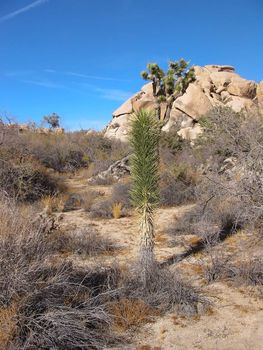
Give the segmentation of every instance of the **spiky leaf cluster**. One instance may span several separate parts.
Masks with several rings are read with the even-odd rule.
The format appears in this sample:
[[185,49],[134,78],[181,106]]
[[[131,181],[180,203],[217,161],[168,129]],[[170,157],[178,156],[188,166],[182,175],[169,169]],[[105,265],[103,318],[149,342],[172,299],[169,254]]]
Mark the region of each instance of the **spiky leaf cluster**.
[[169,67],[166,73],[155,63],[150,63],[146,66],[148,71],[141,72],[141,77],[145,80],[151,80],[153,83],[154,95],[163,96],[163,101],[168,97],[176,94],[185,92],[189,84],[195,80],[195,76],[193,68],[189,68],[189,63],[183,59],[176,61],[169,61]]
[[133,204],[140,212],[147,210],[149,213],[153,208],[158,202],[159,195],[158,190],[159,174],[158,176],[159,157],[158,148],[161,130],[160,127],[160,123],[156,118],[154,113],[144,110],[134,113],[131,124],[130,141],[133,150],[133,154],[131,160],[131,173],[133,184],[131,192],[131,196]]

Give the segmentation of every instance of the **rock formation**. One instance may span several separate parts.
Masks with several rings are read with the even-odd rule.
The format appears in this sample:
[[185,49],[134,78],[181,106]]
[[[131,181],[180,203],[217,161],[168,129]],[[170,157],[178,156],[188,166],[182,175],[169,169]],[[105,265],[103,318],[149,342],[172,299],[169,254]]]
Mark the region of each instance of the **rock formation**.
[[[216,106],[224,106],[231,107],[234,111],[239,112],[242,110],[260,109],[263,113],[263,81],[258,83],[244,79],[237,74],[232,66],[224,65],[207,65],[203,67],[195,66],[194,69],[196,78],[195,82],[191,83],[184,94],[174,101],[169,120],[165,120],[164,131],[168,131],[172,129],[178,130],[178,134],[187,139],[194,140],[202,131],[198,121],[201,117],[209,112],[209,110]],[[148,83],[142,87],[141,91],[134,95],[120,106],[113,114],[112,120],[108,125],[106,129],[105,136],[111,138],[115,138],[123,141],[127,140],[130,116],[134,111],[142,108],[151,109],[156,108],[156,101],[152,92],[152,83]],[[161,111],[166,109],[165,102],[160,105]]]
[[130,169],[129,162],[130,157],[129,155],[115,162],[106,170],[90,178],[88,181],[91,184],[95,184],[99,182],[103,182],[110,178],[115,179],[113,180],[118,180],[122,177],[130,173]]

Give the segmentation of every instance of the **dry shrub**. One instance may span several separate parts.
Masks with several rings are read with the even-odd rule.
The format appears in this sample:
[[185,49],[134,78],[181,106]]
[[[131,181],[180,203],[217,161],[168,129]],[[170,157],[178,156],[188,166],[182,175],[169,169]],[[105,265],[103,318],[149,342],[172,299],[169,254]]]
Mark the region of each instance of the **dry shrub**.
[[134,330],[143,324],[152,321],[154,317],[159,316],[161,311],[148,305],[142,300],[138,299],[133,299],[121,298],[115,302],[111,303],[109,312],[113,317],[113,330],[120,332],[124,332]]
[[90,209],[90,214],[92,218],[106,218],[104,219],[112,218],[112,202],[109,200],[104,200],[93,204]]
[[[92,269],[80,269],[75,267],[70,263],[64,262],[56,264],[53,259],[56,247],[50,239],[52,235],[46,236],[42,230],[32,223],[32,216],[22,217],[14,202],[2,198],[0,205],[0,221],[4,223],[0,229],[0,285],[1,321],[5,321],[6,333],[0,338],[6,349],[49,349],[54,348],[63,350],[80,349],[100,349],[112,343],[116,338],[111,332],[111,317],[107,309],[108,303],[116,297],[119,271],[115,268],[111,268],[99,266]],[[83,249],[93,250],[97,249],[95,236],[89,238],[89,247],[85,244]],[[82,245],[77,241],[77,247]]]
[[230,264],[225,267],[225,271],[226,270],[224,274],[227,279],[233,281],[235,284],[240,285],[263,286],[263,260],[260,256],[256,258],[252,258],[247,261],[241,261]]
[[116,273],[111,269],[98,268],[97,271],[85,270],[77,270],[70,264],[63,264],[58,266],[42,267],[42,270],[36,272],[35,278],[39,278],[35,288],[28,293],[24,299],[18,311],[18,325],[19,329],[14,340],[15,345],[27,350],[36,349],[47,349],[52,348],[61,349],[100,349],[114,341],[114,335],[110,333],[111,318],[107,310],[107,304],[117,294],[114,290],[116,283],[115,279]]
[[104,170],[113,162],[127,155],[128,150],[126,145],[118,141],[108,139],[104,137],[103,133],[97,132],[87,133],[86,131],[70,132],[59,134],[51,133],[47,134],[34,132],[34,130],[20,133],[18,127],[11,128],[1,123],[0,128],[1,148],[12,150],[16,153],[20,153],[25,157],[31,156],[45,166],[60,172],[70,172],[85,167],[87,167],[94,163],[94,169],[102,167],[105,162],[108,164]]
[[180,278],[178,272],[174,273],[166,268],[160,268],[157,264],[153,264],[151,268],[148,272],[146,284],[142,276],[141,271],[142,269],[136,264],[133,268],[131,273],[125,277],[125,295],[129,298],[142,300],[148,305],[162,312],[170,310],[174,310],[183,315],[188,316],[192,316],[204,311],[209,304],[208,300],[201,294],[199,290]]
[[114,219],[119,219],[121,217],[122,213],[122,204],[120,203],[114,203],[112,206],[112,215]]
[[90,190],[89,190],[82,193],[81,194],[82,202],[81,206],[84,210],[88,212],[91,208],[94,203],[95,199],[100,196],[100,193],[98,191]]
[[16,206],[14,201],[2,198],[0,202],[0,220],[1,224],[0,231],[0,303],[7,306],[14,299],[19,298],[20,295],[25,293],[32,288],[31,274],[40,267],[52,250],[42,226],[34,225],[34,213],[29,213],[23,217],[20,211]]
[[186,211],[180,216],[175,215],[172,222],[169,225],[166,229],[166,233],[172,237],[180,236],[185,235],[196,234],[196,230],[195,227],[198,222],[199,222],[201,215],[199,210],[195,207],[192,208]]
[[121,203],[124,209],[129,209],[132,207],[130,195],[131,186],[130,182],[126,182],[128,183],[118,183],[113,186],[112,192],[111,199],[113,203]]
[[[209,210],[213,202],[220,203],[229,203],[230,219],[234,225],[238,224],[253,229],[254,227],[262,229],[263,208],[262,203],[263,194],[262,191],[262,171],[263,167],[262,160],[263,159],[262,116],[252,112],[248,115],[244,113],[237,113],[228,108],[215,108],[208,116],[201,121],[206,131],[200,139],[198,150],[205,165],[204,175],[199,192],[201,193],[202,201],[210,202],[205,208]],[[229,221],[228,213],[223,220]]]
[[179,165],[177,169],[173,171],[165,171],[161,174],[160,189],[160,201],[161,205],[166,206],[170,206],[184,204],[195,201],[195,188],[196,184],[194,175],[191,174],[189,169],[185,166]]
[[237,260],[235,256],[229,255],[224,252],[218,246],[218,249],[214,248],[211,244],[207,243],[206,249],[209,258],[209,262],[201,265],[202,267],[205,279],[210,283],[219,280],[223,280],[231,282],[235,285],[240,286],[240,285],[255,286],[263,286],[263,261],[262,257],[255,257],[249,258],[242,260]]
[[35,161],[31,159],[23,159],[19,160],[7,158],[6,160],[0,159],[0,189],[5,192],[10,196],[20,201],[26,201],[31,202],[48,195],[54,196],[56,194],[65,190],[65,186],[61,183],[60,179],[53,174],[48,173],[46,169]]
[[90,256],[94,256],[100,254],[108,254],[120,248],[108,238],[104,237],[92,226],[89,226],[84,228],[65,233],[65,232],[58,231],[50,235],[50,243],[55,251],[63,253],[72,253]]

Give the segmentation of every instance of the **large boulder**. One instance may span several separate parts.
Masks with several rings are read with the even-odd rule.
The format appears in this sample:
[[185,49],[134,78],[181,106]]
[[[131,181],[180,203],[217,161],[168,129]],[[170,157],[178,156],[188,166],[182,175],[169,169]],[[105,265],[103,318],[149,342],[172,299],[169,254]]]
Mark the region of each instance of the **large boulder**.
[[[191,83],[184,94],[173,102],[169,120],[165,120],[164,131],[168,131],[174,129],[178,130],[178,134],[185,138],[192,140],[201,132],[201,128],[198,122],[200,118],[208,113],[210,109],[216,106],[225,106],[230,107],[237,112],[244,110],[248,111],[254,108],[259,108],[263,111],[263,82],[259,83],[241,78],[235,71],[234,67],[227,65],[207,65],[203,67],[195,66],[194,69],[196,78],[195,82]],[[113,114],[112,120],[106,128],[105,137],[114,138],[124,141],[128,139],[129,123],[130,119],[133,112],[142,108],[155,110],[158,106],[153,95],[152,87],[152,83],[148,83],[142,87],[142,89],[121,105]],[[166,107],[165,103],[160,105],[161,118],[163,118]]]
[[203,91],[200,85],[194,84],[190,84],[185,93],[185,94],[174,101],[173,105],[173,109],[178,110],[183,112],[190,117],[195,120],[197,120],[202,116],[204,115],[211,109],[212,105],[205,93]]

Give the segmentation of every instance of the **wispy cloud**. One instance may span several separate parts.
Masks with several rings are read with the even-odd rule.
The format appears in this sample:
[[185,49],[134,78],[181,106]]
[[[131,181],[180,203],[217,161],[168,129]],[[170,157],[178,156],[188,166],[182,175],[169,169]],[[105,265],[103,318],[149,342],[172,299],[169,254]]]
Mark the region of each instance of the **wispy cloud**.
[[89,79],[99,80],[110,81],[128,81],[124,79],[123,79],[108,77],[100,76],[88,75],[80,73],[72,72],[64,72],[65,76],[66,75],[77,77]]
[[64,75],[69,76],[80,78],[93,80],[112,81],[122,81],[127,82],[131,80],[118,78],[109,77],[94,75],[90,75],[77,72],[69,71],[60,72],[53,69],[45,69],[44,71],[47,73],[55,73]]
[[101,98],[114,101],[124,101],[131,97],[134,94],[131,92],[119,89],[110,89],[96,88],[95,90]]
[[62,89],[66,87],[64,85],[55,83],[50,81],[40,80],[21,80],[21,82],[34,85],[43,87],[48,88]]
[[21,8],[8,14],[1,17],[0,18],[0,23],[4,22],[5,21],[9,20],[23,13],[30,11],[30,10],[43,4],[48,2],[50,0],[37,0],[28,5]]

